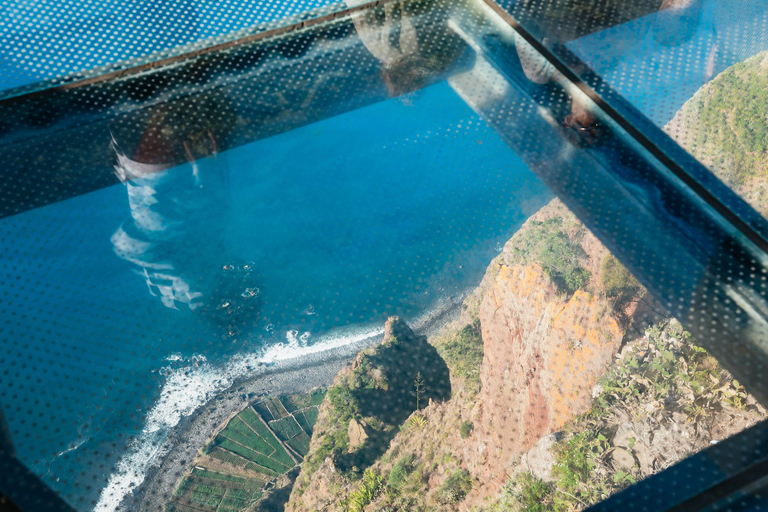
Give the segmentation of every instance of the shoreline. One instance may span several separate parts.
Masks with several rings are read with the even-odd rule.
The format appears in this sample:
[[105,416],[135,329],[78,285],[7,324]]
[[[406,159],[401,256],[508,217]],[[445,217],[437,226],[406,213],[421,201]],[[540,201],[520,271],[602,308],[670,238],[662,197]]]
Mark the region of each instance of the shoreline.
[[[316,387],[331,385],[337,373],[363,349],[381,340],[381,334],[377,333],[368,337],[343,346],[331,348],[291,359],[277,361],[267,366],[263,366],[258,374],[236,379],[229,388],[217,394],[191,414],[181,419],[158,448],[156,457],[146,469],[143,482],[116,507],[118,511],[162,511],[184,471],[209,439],[215,430],[259,395],[285,394],[306,392]],[[430,337],[459,316],[461,305],[471,291],[467,291],[449,298],[434,310],[409,322],[416,333]]]

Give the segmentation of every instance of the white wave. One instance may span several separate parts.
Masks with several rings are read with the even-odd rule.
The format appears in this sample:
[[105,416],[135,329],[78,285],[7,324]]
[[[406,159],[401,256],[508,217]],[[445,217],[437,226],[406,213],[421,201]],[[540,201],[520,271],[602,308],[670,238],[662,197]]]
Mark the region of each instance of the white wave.
[[171,429],[185,416],[189,415],[219,392],[230,386],[231,381],[224,371],[211,367],[202,355],[190,358],[174,358],[173,361],[181,361],[191,365],[174,369],[165,374],[166,378],[158,400],[149,413],[142,433],[131,443],[125,456],[118,462],[116,470],[110,477],[107,485],[100,495],[95,511],[114,511],[125,497],[144,480],[147,467],[157,454]]
[[110,477],[94,509],[98,512],[111,512],[116,510],[125,497],[132,493],[144,480],[147,469],[157,457],[172,428],[176,426],[183,417],[191,415],[195,410],[232,385],[235,380],[252,373],[255,366],[296,359],[358,343],[383,333],[383,328],[368,328],[352,327],[338,329],[322,337],[314,344],[307,346],[310,333],[306,332],[299,336],[297,331],[286,331],[286,343],[277,343],[257,353],[235,355],[221,368],[216,368],[209,364],[203,355],[195,355],[185,358],[178,354],[169,355],[165,361],[184,364],[177,368],[167,367],[162,369],[162,374],[166,376],[159,398],[148,414],[142,433],[132,442],[123,458],[118,462],[116,470]]
[[364,327],[355,326],[347,328],[339,328],[324,336],[311,345],[304,344],[296,336],[296,331],[291,331],[294,336],[288,337],[289,343],[278,343],[267,348],[259,358],[259,362],[266,363],[272,363],[305,357],[312,354],[316,354],[360,342],[372,337],[382,335],[385,330],[381,327]]

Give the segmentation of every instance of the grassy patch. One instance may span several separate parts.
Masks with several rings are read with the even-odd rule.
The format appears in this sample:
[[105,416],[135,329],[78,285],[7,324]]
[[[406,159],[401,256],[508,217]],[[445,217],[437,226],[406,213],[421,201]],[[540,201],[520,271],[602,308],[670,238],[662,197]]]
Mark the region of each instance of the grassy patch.
[[587,256],[579,241],[584,232],[582,227],[571,239],[563,230],[563,219],[559,217],[553,217],[542,222],[536,221],[531,221],[528,229],[522,230],[512,240],[511,263],[518,264],[528,264],[532,262],[538,262],[546,273],[561,292],[571,294],[588,283],[592,274],[582,266],[581,263]]
[[635,277],[611,254],[606,254],[601,264],[600,283],[603,290],[606,296],[613,300],[615,309],[620,309],[639,293],[642,287]]
[[479,318],[470,325],[466,325],[457,331],[447,334],[436,347],[438,352],[445,361],[451,373],[464,379],[466,388],[472,393],[477,393],[481,390],[480,372],[484,355]]
[[415,454],[408,454],[398,459],[398,460],[393,467],[388,477],[388,482],[391,487],[395,489],[399,489],[404,485],[416,468],[417,462],[417,458]]
[[460,434],[463,439],[467,439],[471,434],[474,428],[473,422],[469,421],[465,421],[460,424],[459,430]]
[[472,479],[469,473],[463,469],[458,469],[448,478],[438,490],[437,497],[439,502],[446,505],[456,504],[462,501],[472,488]]

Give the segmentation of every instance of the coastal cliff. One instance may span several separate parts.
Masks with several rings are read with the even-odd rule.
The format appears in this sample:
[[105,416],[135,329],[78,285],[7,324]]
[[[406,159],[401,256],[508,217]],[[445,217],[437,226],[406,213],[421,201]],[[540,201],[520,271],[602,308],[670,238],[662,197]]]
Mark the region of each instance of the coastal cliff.
[[[492,261],[480,286],[464,302],[460,317],[428,340],[450,375],[450,394],[431,395],[416,408],[412,401],[394,409],[383,407],[368,416],[339,415],[343,405],[356,400],[335,401],[330,392],[323,405],[309,453],[285,511],[446,511],[571,510],[584,508],[669,465],[764,418],[766,411],[673,320],[666,318],[662,308],[645,294],[644,289],[557,199],[530,218]],[[373,368],[365,365],[365,352],[337,377],[334,388],[351,391],[360,388],[361,374],[376,377],[402,365],[414,364],[407,356]],[[366,453],[354,467],[344,460],[352,453]],[[389,320],[387,330],[408,328],[400,321]],[[399,385],[415,388],[410,373]],[[428,363],[420,359],[417,365],[423,373]]]
[[[378,455],[353,471],[339,464],[343,457],[329,453],[328,446],[338,446],[337,437],[352,445],[352,432],[361,430],[354,417],[339,421],[339,403],[333,404],[331,392],[323,405],[309,454],[286,510],[466,510],[498,495],[520,458],[544,436],[556,431],[591,406],[592,389],[611,364],[643,293],[640,287],[559,201],[552,202],[526,222],[489,266],[481,285],[465,300],[460,317],[429,341],[450,372],[450,394],[423,401],[418,409],[411,404],[394,417],[390,409],[363,420],[367,425],[385,423],[391,432],[386,446],[378,446]],[[361,368],[363,353],[336,381],[335,388],[354,389],[350,379]],[[362,447],[371,440],[366,431],[366,439],[355,436]],[[424,360],[419,366],[423,372],[428,364]],[[400,359],[396,364],[408,363],[409,359]]]
[[[336,511],[402,512],[421,511],[570,511],[584,508],[766,418],[766,410],[653,299],[634,278],[559,200],[554,200],[526,221],[489,265],[481,284],[465,299],[458,317],[428,339],[415,333],[397,316],[387,320],[381,342],[363,351],[339,373],[325,395],[320,389],[307,396],[260,397],[220,427],[183,476],[167,510]],[[768,52],[728,69],[689,100],[664,130],[762,212],[767,213],[768,134],[763,114],[768,100]]]
[[391,441],[398,433],[399,428],[411,415],[429,403],[445,401],[450,398],[451,390],[448,368],[433,346],[428,343],[426,337],[417,335],[399,317],[391,317],[386,322],[384,335],[381,343],[358,354],[354,361],[338,374],[321,407],[309,452],[285,510],[304,511],[334,510],[349,484],[370,475],[367,471],[387,450]]

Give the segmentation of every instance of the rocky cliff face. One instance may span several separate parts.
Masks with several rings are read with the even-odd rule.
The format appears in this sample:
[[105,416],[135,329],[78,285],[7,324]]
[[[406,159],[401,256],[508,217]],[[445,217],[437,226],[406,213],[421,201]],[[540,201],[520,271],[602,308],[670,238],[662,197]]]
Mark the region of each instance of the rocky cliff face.
[[[624,335],[618,314],[637,308],[603,291],[603,263],[609,254],[559,201],[554,201],[530,219],[491,264],[482,283],[465,304],[460,319],[430,340],[449,367],[452,396],[438,395],[431,401],[423,399],[419,411],[410,403],[404,416],[382,409],[383,416],[338,417],[339,406],[332,406],[334,393],[330,390],[315,430],[310,456],[291,498],[288,510],[389,510],[466,510],[497,494],[520,459],[540,438],[557,430],[591,405],[591,390],[610,365]],[[376,435],[369,426],[388,420],[391,435],[380,437],[388,443],[353,472],[343,468],[345,453],[358,443],[362,453]],[[363,354],[337,378],[335,388],[357,390],[360,370],[369,367]],[[345,438],[342,451],[328,456],[334,438]],[[618,284],[638,295],[639,289],[627,278]],[[366,495],[369,499],[362,507],[352,508],[350,504]],[[375,370],[365,369],[367,376],[389,371],[380,364]],[[412,364],[408,356],[397,359],[396,365]],[[367,485],[362,473],[364,465],[371,474]],[[405,329],[401,324],[388,322],[388,333],[395,327]],[[380,376],[375,376],[376,388],[385,387]],[[428,363],[419,361],[422,373]],[[383,480],[375,484],[374,475]]]
[[[336,379],[337,392],[328,394],[312,442],[312,449],[286,510],[446,511],[571,510],[583,508],[677,461],[766,417],[766,412],[678,323],[666,318],[663,309],[646,296],[641,286],[557,199],[530,218],[491,263],[479,288],[465,301],[460,318],[429,340],[434,350],[419,349],[421,371],[438,361],[450,370],[450,390],[430,376],[433,400],[423,400],[418,409],[404,391],[415,378],[412,352],[387,349],[387,338],[415,339],[406,325],[390,320],[382,347],[361,356]],[[763,118],[768,79],[768,55],[763,54],[725,72],[697,94],[665,129],[759,209],[768,211],[764,173],[768,136]],[[365,409],[366,396],[385,399],[386,406]],[[383,351],[392,354],[371,366],[371,357]],[[410,372],[394,370],[405,363]],[[735,87],[743,94],[728,96]]]
[[560,295],[537,262],[529,265],[512,267],[502,266],[480,308],[480,316],[485,357],[482,370],[482,388],[477,409],[477,434],[486,447],[484,459],[473,469],[476,474],[497,474],[503,471],[542,437],[561,428],[569,420],[588,409],[591,403],[591,390],[611,363],[622,339],[622,331],[604,302],[594,295],[578,290],[570,297]]
[[[472,420],[475,427],[472,437],[454,443],[469,470],[478,480],[478,484],[467,497],[465,507],[498,492],[523,455],[543,437],[559,430],[570,420],[589,409],[592,400],[591,390],[611,364],[624,336],[626,322],[619,322],[620,318],[640,314],[637,302],[616,300],[616,294],[606,294],[604,264],[610,254],[589,231],[556,199],[528,220],[506,245],[501,255],[492,263],[480,288],[482,294],[477,311],[481,326],[485,354],[481,370],[482,389],[473,408]],[[641,296],[639,285],[628,277],[621,285],[637,299]]]
[[[460,317],[427,343],[397,319],[389,319],[383,344],[362,354],[338,376],[321,409],[310,452],[286,510],[409,512],[421,510],[442,511],[574,510],[584,507],[709,445],[710,441],[727,437],[766,416],[764,411],[678,324],[663,319],[662,309],[644,295],[644,290],[557,199],[529,219],[491,263],[479,288],[465,301]],[[425,391],[417,408],[412,395],[422,378]],[[520,496],[537,497],[528,504]]]

